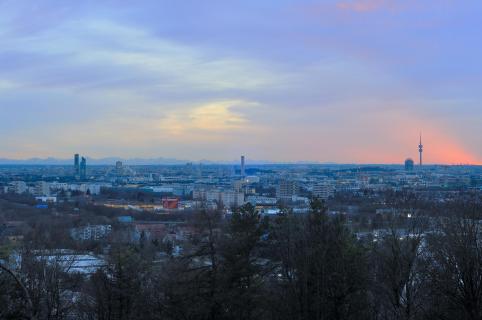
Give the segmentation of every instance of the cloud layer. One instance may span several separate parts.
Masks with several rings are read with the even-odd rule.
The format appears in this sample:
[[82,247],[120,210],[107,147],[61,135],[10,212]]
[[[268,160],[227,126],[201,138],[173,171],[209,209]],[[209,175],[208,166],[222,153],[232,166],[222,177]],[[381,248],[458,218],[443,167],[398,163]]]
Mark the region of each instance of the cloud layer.
[[29,1],[0,1],[0,157],[22,158],[34,156],[69,156],[76,151],[94,157],[114,156],[131,157],[175,157],[187,159],[231,160],[244,153],[255,159],[286,161],[401,162],[407,157],[416,157],[419,131],[424,132],[427,162],[448,163],[482,163],[482,92],[479,87],[482,77],[482,46],[476,39],[482,24],[478,18],[482,5],[470,2],[463,5],[449,0],[435,1],[346,0],[342,1],[287,0],[203,1],[105,1],[61,2],[47,0],[33,4]]

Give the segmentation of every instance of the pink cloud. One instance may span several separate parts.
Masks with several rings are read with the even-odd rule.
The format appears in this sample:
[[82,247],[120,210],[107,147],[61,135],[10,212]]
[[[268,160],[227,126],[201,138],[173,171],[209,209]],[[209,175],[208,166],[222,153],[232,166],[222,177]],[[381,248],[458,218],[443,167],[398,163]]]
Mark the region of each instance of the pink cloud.
[[335,4],[336,8],[340,11],[360,13],[368,13],[382,11],[400,12],[410,10],[432,10],[436,8],[443,10],[447,10],[456,4],[453,0],[430,0],[426,1],[406,0],[400,1],[402,0],[340,0]]
[[[299,4],[292,7],[291,9],[302,14],[306,17],[319,19],[320,15],[324,17],[323,22],[329,21],[339,23],[340,21],[345,23],[351,21],[353,17],[353,14],[365,14],[385,12],[398,13],[409,10],[419,10],[423,8],[432,7],[428,4],[435,0],[429,0],[429,2],[422,5],[414,0],[406,0],[402,1],[398,0],[337,0],[335,1],[321,1],[308,4]],[[443,2],[447,2],[451,0],[437,0]]]
[[341,10],[351,11],[358,12],[371,12],[387,8],[393,8],[395,4],[391,1],[383,0],[356,0],[354,1],[346,1],[337,3],[336,7]]

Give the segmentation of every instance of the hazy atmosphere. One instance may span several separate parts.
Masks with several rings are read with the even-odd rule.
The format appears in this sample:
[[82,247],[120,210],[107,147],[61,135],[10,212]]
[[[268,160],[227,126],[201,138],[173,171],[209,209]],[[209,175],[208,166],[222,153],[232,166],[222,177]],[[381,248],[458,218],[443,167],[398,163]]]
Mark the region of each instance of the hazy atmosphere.
[[260,0],[226,1],[0,1],[0,158],[22,159],[36,157],[70,158],[76,151],[91,157],[166,157],[190,160],[231,161],[243,153],[256,160],[364,163],[402,163],[406,157],[416,158],[420,130],[423,136],[425,163],[482,164],[481,108],[482,46],[480,39],[482,3],[478,1],[427,0],[423,1],[361,0],[357,1]]
[[482,320],[482,1],[419,0],[0,0],[0,320],[432,320]]

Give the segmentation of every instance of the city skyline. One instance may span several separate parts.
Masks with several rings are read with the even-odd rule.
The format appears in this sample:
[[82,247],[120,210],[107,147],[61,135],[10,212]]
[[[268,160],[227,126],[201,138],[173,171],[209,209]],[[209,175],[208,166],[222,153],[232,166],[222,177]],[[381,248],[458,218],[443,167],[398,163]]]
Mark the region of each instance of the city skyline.
[[243,154],[252,159],[277,162],[402,163],[407,157],[418,159],[418,134],[423,131],[423,163],[482,164],[481,106],[482,94],[478,86],[482,77],[482,45],[475,41],[482,24],[478,17],[482,10],[481,3],[448,1],[336,0],[323,1],[301,0],[173,2],[144,0],[119,4],[113,1],[57,2],[2,1],[0,8],[0,158],[20,159],[54,157],[68,160],[77,150],[90,157],[152,158],[161,157],[191,160],[233,161]]
[[482,133],[482,41],[482,1],[427,0],[0,0],[0,306],[0,319],[142,319],[281,320],[304,319],[482,319]]

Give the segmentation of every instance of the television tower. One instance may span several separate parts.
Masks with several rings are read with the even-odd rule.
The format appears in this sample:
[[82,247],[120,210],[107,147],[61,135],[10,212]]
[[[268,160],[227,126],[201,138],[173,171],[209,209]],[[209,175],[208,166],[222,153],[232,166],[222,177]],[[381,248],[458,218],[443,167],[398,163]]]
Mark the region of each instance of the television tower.
[[420,166],[421,167],[423,163],[423,151],[422,136],[420,132],[419,152]]

